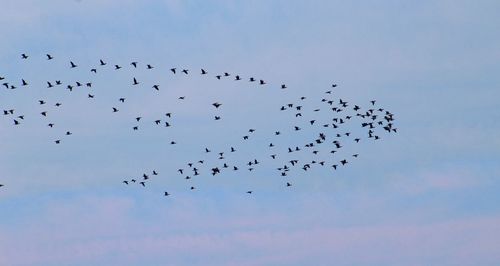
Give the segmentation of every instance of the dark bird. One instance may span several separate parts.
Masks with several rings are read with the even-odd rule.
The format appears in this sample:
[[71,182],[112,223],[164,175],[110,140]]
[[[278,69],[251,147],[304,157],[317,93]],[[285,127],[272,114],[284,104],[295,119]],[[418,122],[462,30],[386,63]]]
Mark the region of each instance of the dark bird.
[[173,74],[176,74],[176,68],[171,68],[172,69],[170,69],[172,73],[173,71]]
[[50,54],[46,54],[47,58],[47,60],[52,60],[53,58]]
[[123,183],[127,185],[130,183],[126,180],[124,180]]
[[103,66],[107,64],[101,59],[100,60],[100,65]]
[[164,196],[169,196],[170,194],[168,192],[164,192]]
[[144,187],[145,187],[145,182],[143,181],[142,182],[138,182]]
[[126,98],[120,98],[119,101],[123,103],[124,103],[125,99]]
[[159,85],[154,85],[152,86],[155,90],[159,91]]
[[137,68],[137,62],[131,62],[131,65],[135,68]]
[[28,84],[23,78],[22,81],[22,86],[27,86]]
[[55,140],[56,145],[57,144],[60,144],[61,141],[59,140]]
[[95,96],[96,95],[88,94],[88,98],[94,98]]
[[135,77],[133,79],[133,85],[138,85],[139,83]]
[[261,85],[265,85],[267,83],[263,80],[260,80],[259,84]]
[[286,184],[287,188],[288,187],[292,186],[292,184],[288,182]]
[[204,75],[208,73],[208,72],[203,69],[201,69],[201,74]]
[[121,66],[117,65],[115,65],[115,70],[118,70],[122,68]]
[[252,194],[252,191],[247,191],[246,193],[248,194]]
[[118,112],[119,110],[117,108],[113,107],[112,110],[113,108],[113,112]]
[[28,59],[28,56],[27,55],[23,53],[22,56],[21,54],[22,59]]
[[281,89],[286,89],[288,87],[284,84],[282,84],[281,87]]
[[147,69],[153,69],[154,67],[149,64],[147,64]]
[[187,75],[188,74],[188,70],[187,69],[183,69],[182,72]]
[[94,68],[90,70],[92,71],[90,72],[97,73],[97,69]]
[[71,68],[75,68],[78,66],[76,64],[71,61],[70,62]]
[[212,104],[215,108],[219,108],[222,104],[221,104],[217,102],[216,102]]

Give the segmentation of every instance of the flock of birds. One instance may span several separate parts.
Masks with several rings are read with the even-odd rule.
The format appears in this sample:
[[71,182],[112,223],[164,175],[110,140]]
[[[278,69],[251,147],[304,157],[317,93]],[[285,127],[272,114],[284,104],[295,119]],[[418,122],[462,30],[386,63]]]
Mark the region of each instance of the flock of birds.
[[[371,100],[367,107],[353,104],[334,96],[337,85],[334,84],[317,99],[318,104],[313,108],[308,107],[307,96],[300,97],[297,101],[277,106],[276,110],[289,116],[294,123],[287,131],[273,130],[268,137],[269,143],[254,143],[255,146],[262,145],[266,154],[259,158],[250,158],[244,161],[235,161],[233,154],[243,152],[239,147],[241,143],[232,143],[227,150],[220,150],[216,151],[209,147],[200,147],[200,151],[203,155],[188,162],[176,169],[172,169],[172,174],[176,174],[187,180],[204,175],[216,176],[226,172],[248,171],[252,172],[263,164],[271,162],[276,164],[276,175],[285,178],[289,176],[292,171],[309,171],[313,168],[327,168],[333,171],[345,166],[358,157],[358,153],[351,154],[339,157],[341,149],[346,145],[355,144],[367,140],[380,140],[382,133],[396,133],[397,129],[394,125],[394,114],[387,110],[378,106],[376,100]],[[173,67],[168,70],[173,75],[191,75],[195,74],[215,78],[216,80],[229,79],[254,83],[258,86],[269,86],[265,80],[253,77],[244,77],[226,72],[211,76],[206,69],[194,70]],[[273,140],[287,134],[291,134],[306,129],[314,129],[315,133],[300,143],[289,144],[285,147],[278,147]],[[85,82],[75,81],[65,83],[60,80],[46,81],[46,88],[62,87],[71,92],[80,87],[91,89],[93,85],[92,81]],[[137,177],[121,180],[122,184],[126,186],[135,185],[147,187],[152,178],[161,174],[156,170],[151,170]],[[14,81],[0,74],[1,86],[9,90],[14,90],[20,87],[31,86],[30,81],[23,78]],[[5,108],[2,115],[11,120],[13,126],[22,126],[26,118],[25,114],[19,113],[13,108]],[[101,68],[110,67],[117,71],[125,67],[117,64],[111,64],[100,58],[96,66],[88,69],[94,75],[98,74]],[[168,111],[163,118],[153,120],[154,125],[165,127],[173,127],[172,118],[176,114]],[[50,120],[51,116],[48,111],[41,111],[39,116],[47,120],[47,127],[54,128],[57,124]],[[132,61],[128,67],[135,69],[142,67],[150,71],[155,66]],[[251,128],[241,138],[240,142],[251,142],[253,134],[259,129]],[[136,124],[130,129],[134,131],[140,130],[142,117],[138,115],[132,118]],[[130,86],[137,86],[142,84],[138,77],[131,76],[130,81]],[[211,107],[218,111],[224,108],[224,103],[218,102],[212,102]],[[80,67],[77,63],[68,60],[67,69],[74,69]],[[109,112],[116,113],[120,111],[120,105],[110,106]],[[60,145],[64,142],[61,135],[53,140],[55,145]],[[42,98],[36,103],[40,106],[49,106],[48,102]],[[289,180],[284,180],[283,187],[290,187],[294,184]],[[153,84],[150,89],[160,91],[160,84]],[[73,133],[69,130],[64,130],[64,137],[70,137]],[[282,90],[288,89],[286,84],[281,84],[275,87]],[[126,97],[119,97],[117,103],[122,104],[126,102]],[[355,124],[359,125],[358,129],[347,128],[347,124]],[[30,56],[22,53],[21,60],[30,60]],[[217,114],[212,119],[218,121],[222,119],[222,114]],[[57,108],[63,105],[60,101],[50,104]],[[92,99],[96,96],[89,90],[86,97]],[[46,54],[46,60],[54,60],[54,56]],[[188,185],[188,190],[196,190],[195,185]],[[179,96],[177,100],[182,101],[186,100],[186,96]],[[243,191],[249,195],[254,192],[252,189]],[[170,196],[172,192],[164,191],[164,196]],[[172,140],[169,145],[177,145],[176,141]],[[306,114],[318,114],[307,117]],[[325,121],[325,114],[330,114]],[[0,184],[0,188],[5,185]]]

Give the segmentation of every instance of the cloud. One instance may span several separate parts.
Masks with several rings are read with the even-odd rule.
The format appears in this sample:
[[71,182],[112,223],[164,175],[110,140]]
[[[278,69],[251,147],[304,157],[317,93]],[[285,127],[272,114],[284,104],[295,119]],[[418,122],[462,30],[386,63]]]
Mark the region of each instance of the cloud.
[[[203,210],[199,203],[194,204],[184,199],[174,199],[174,203],[156,207],[154,212],[136,213],[142,206],[133,200],[121,197],[86,197],[79,198],[68,198],[65,203],[53,202],[42,207],[42,214],[35,220],[19,221],[18,225],[0,226],[0,262],[4,265],[117,265],[186,265],[301,265],[306,264],[325,265],[334,260],[337,265],[370,264],[399,265],[403,263],[414,265],[437,265],[476,264],[487,265],[500,259],[496,249],[500,235],[500,217],[493,216],[441,221],[411,222],[392,224],[355,224],[339,225],[313,222],[316,217],[309,217],[305,223],[296,223],[282,212],[275,215],[266,215],[256,210],[248,215],[236,214],[231,209],[221,208],[230,212]],[[307,215],[307,208],[301,207],[294,211]],[[341,216],[325,214],[331,220],[343,218]]]

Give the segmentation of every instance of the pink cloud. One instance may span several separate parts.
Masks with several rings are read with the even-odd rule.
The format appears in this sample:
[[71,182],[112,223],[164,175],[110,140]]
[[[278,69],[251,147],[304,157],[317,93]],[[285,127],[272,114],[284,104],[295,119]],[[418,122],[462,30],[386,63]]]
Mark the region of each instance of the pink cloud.
[[[91,264],[95,265],[134,264],[152,260],[160,264],[167,262],[174,265],[192,264],[194,259],[204,265],[278,265],[302,264],[327,265],[334,261],[338,264],[382,264],[386,265],[459,264],[475,265],[492,263],[500,261],[500,256],[497,249],[500,245],[500,217],[478,218],[426,223],[371,224],[342,226],[316,222],[316,215],[299,222],[282,213],[275,215],[257,215],[244,217],[239,214],[214,215],[204,212],[202,207],[197,208],[188,202],[174,207],[158,207],[154,213],[169,212],[145,219],[131,213],[138,206],[132,200],[121,198],[84,198],[48,207],[41,219],[9,228],[0,228],[0,265],[58,265]],[[184,211],[192,214],[179,215],[185,206],[192,205]],[[307,214],[307,207],[295,210]],[[329,220],[342,219],[337,214]]]

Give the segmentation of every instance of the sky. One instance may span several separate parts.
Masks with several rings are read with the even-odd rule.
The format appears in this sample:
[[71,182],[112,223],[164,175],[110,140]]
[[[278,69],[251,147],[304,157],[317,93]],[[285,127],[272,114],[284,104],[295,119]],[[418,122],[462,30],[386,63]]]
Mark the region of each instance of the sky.
[[[14,108],[27,117],[20,126],[13,126],[11,117],[0,117],[0,227],[0,265],[498,265],[500,261],[500,144],[499,77],[500,65],[499,1],[306,1],[54,0],[5,1],[0,18],[0,75],[19,82],[22,77],[30,81],[29,87],[0,91],[0,109]],[[241,173],[185,180],[175,172],[187,162],[205,158],[204,147],[220,152],[238,144],[235,161],[267,156],[266,146],[275,130],[289,131],[296,119],[279,112],[279,107],[307,96],[304,106],[314,108],[335,82],[334,96],[365,107],[375,98],[378,105],[394,113],[398,134],[383,134],[379,142],[367,141],[346,149],[361,156],[336,172],[320,169],[293,172],[287,179],[277,177],[268,159],[253,173]],[[47,90],[46,80],[92,81],[96,99],[90,103],[84,91]],[[265,86],[216,80],[213,75],[225,72],[261,78],[268,82]],[[62,102],[61,111],[47,106],[50,118],[57,122],[54,131],[46,126],[48,120],[40,117],[39,99]],[[126,185],[121,182],[154,170],[160,173],[144,187]],[[167,112],[173,112],[172,129],[158,129],[151,121]],[[137,114],[145,121],[138,132],[131,131]],[[247,144],[240,139],[250,127],[257,130]],[[171,67],[190,69],[190,75],[170,74]],[[284,139],[292,143],[305,140],[301,134]],[[130,86],[134,75],[143,84],[137,88]],[[210,78],[198,75],[199,68],[208,69]],[[145,84],[162,84],[158,93]],[[69,70],[69,60],[78,63],[78,69]],[[223,104],[219,111],[209,105],[215,101]],[[129,64],[137,60],[141,67],[134,71]],[[222,123],[214,123],[213,115],[222,115]],[[47,52],[55,57],[49,64],[44,56]],[[108,68],[99,66],[99,58],[108,62]],[[123,71],[113,71],[114,63],[123,66]],[[126,104],[119,104],[118,97],[127,97]],[[87,71],[95,66],[99,71],[95,75]],[[23,52],[30,56],[28,60],[20,59]],[[121,111],[112,114],[111,107],[118,107]],[[154,69],[146,71],[145,64],[153,65]],[[177,146],[168,145],[171,140],[179,142]],[[71,129],[73,136],[62,136]],[[52,141],[62,138],[60,146]]]

